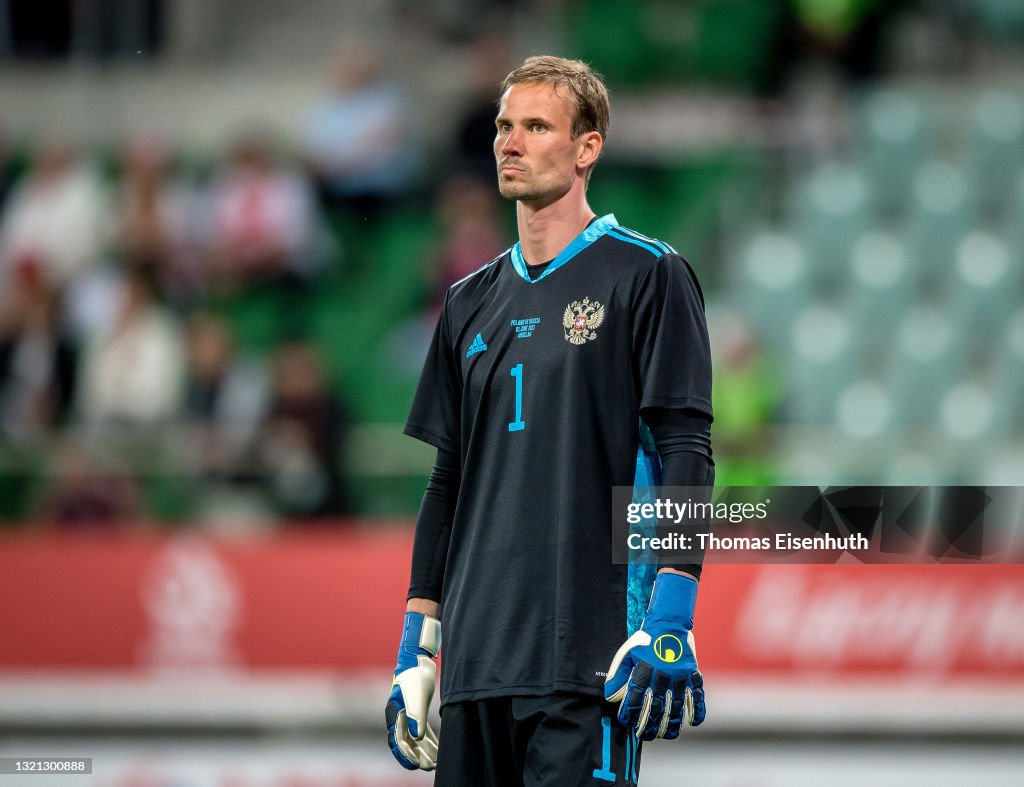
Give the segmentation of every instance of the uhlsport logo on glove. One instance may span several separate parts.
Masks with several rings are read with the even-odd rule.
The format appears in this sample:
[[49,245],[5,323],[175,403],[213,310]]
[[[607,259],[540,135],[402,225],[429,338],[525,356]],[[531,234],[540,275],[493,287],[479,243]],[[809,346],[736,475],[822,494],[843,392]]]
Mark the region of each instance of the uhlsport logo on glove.
[[654,644],[653,649],[656,656],[664,662],[670,664],[679,661],[683,654],[683,645],[680,639],[674,635],[666,634],[657,638]]

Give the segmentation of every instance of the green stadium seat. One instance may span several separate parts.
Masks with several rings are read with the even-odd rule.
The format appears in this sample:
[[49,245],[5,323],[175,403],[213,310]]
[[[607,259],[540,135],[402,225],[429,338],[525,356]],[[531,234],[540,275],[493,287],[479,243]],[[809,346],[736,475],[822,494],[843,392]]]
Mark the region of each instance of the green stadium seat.
[[1011,264],[1009,251],[1002,240],[988,233],[972,232],[966,236],[957,247],[954,271],[949,289],[952,310],[958,329],[968,337],[971,345],[968,350],[973,353],[985,353],[996,344],[1004,332],[1007,319],[1021,299],[1022,274],[1020,266]]
[[926,289],[940,285],[946,281],[953,268],[955,250],[962,239],[975,225],[975,215],[966,178],[959,168],[943,161],[931,161],[924,166],[915,177],[909,231],[911,255],[916,277],[920,285]]
[[688,73],[677,73],[668,75],[748,88],[759,86],[763,82],[765,73],[770,69],[785,13],[784,3],[771,0],[719,0],[711,3],[677,4],[683,7],[688,5],[696,11],[695,30],[681,42],[687,51]]
[[793,317],[809,300],[806,253],[795,237],[783,232],[764,230],[752,236],[739,254],[739,263],[734,272],[734,292],[739,310],[753,328],[760,342],[774,349],[782,349],[789,340],[789,332]]
[[893,333],[899,320],[913,300],[909,263],[906,250],[901,240],[890,234],[873,231],[861,236],[854,246],[850,256],[849,277],[846,286],[846,310],[857,329],[858,341],[862,352],[869,354],[883,353],[891,344]]
[[1018,308],[1007,321],[1004,335],[995,354],[995,368],[994,372],[995,388],[998,393],[997,424],[1007,430],[1006,434],[1012,433],[1019,437],[1024,435],[1024,409],[1021,405],[1024,400],[1024,308]]
[[415,316],[427,298],[425,276],[435,230],[434,217],[427,212],[400,210],[381,218],[371,243],[362,250],[365,260],[359,273],[344,286],[319,288],[311,304],[312,333],[326,356],[332,377],[350,405],[357,421],[403,421],[416,381],[394,373],[392,364],[388,363],[388,342],[393,333]]
[[588,200],[599,216],[613,211],[620,224],[634,228],[648,236],[666,239],[666,231],[671,225],[672,215],[670,202],[667,198],[664,172],[660,170],[614,165],[598,171],[588,188]]
[[851,483],[851,453],[820,439],[820,430],[816,428],[807,430],[791,425],[785,431],[783,442],[778,451],[777,460],[778,483],[784,485],[802,486],[807,485],[823,486],[845,484]]
[[984,445],[991,446],[993,439],[999,439],[995,432],[996,420],[996,400],[991,386],[983,384],[980,380],[957,380],[948,386],[941,400],[938,422],[943,441],[947,445],[956,444],[957,450],[963,450],[964,446],[972,445],[979,447]]
[[977,187],[980,206],[988,213],[1001,215],[1012,196],[1016,177],[1024,160],[1024,103],[1016,94],[1003,90],[994,90],[983,93],[976,101],[972,111],[968,150],[968,168],[971,182]]
[[902,447],[892,454],[885,472],[884,483],[894,486],[928,486],[949,481],[950,474],[948,456],[932,451],[924,447]]
[[934,126],[930,110],[920,96],[908,91],[889,88],[883,88],[867,95],[860,108],[861,155],[871,186],[872,204],[880,215],[904,215],[910,203],[913,179],[920,166],[932,154]]
[[645,30],[647,15],[642,8],[612,0],[589,0],[589,2],[571,5],[566,30],[570,36],[569,48],[573,56],[594,64],[601,64],[599,69],[611,85],[629,86],[650,83],[661,69],[660,60]]
[[840,430],[846,438],[857,440],[876,438],[884,434],[891,424],[892,418],[892,407],[891,396],[885,387],[876,381],[868,379],[859,379],[852,382],[840,392],[836,404],[836,420]]
[[1011,257],[1016,266],[1024,265],[1024,221],[1020,221],[1024,213],[1024,168],[1018,173],[1016,173],[1014,186],[1008,199],[1009,213],[1005,227],[1004,236],[1010,248]]
[[851,166],[834,162],[829,162],[817,168],[800,188],[796,212],[795,229],[807,248],[810,276],[819,292],[832,292],[843,278],[851,249],[856,241],[868,228],[870,221],[867,181],[859,170]]
[[596,65],[613,87],[690,82],[710,82],[750,89],[760,86],[774,54],[785,11],[784,4],[775,0],[718,0],[712,3],[623,3],[618,0],[589,0],[584,3],[568,3],[567,25],[568,49],[574,56]]
[[854,345],[851,327],[842,313],[832,305],[817,303],[802,310],[792,325],[787,400],[789,404],[790,421],[821,424],[834,422],[836,403],[840,394],[858,372],[852,359]]
[[938,415],[941,396],[952,380],[958,377],[963,365],[963,357],[955,326],[949,313],[930,305],[919,305],[908,312],[899,325],[887,377],[887,386],[892,393],[894,402],[894,418],[896,422],[922,428],[933,428]]

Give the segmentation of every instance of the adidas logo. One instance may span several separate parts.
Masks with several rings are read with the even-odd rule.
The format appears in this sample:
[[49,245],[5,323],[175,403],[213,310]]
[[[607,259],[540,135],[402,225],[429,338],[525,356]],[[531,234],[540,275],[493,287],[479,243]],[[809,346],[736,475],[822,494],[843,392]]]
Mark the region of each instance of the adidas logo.
[[466,353],[467,358],[477,353],[485,351],[488,349],[482,338],[481,334],[478,333],[474,339]]

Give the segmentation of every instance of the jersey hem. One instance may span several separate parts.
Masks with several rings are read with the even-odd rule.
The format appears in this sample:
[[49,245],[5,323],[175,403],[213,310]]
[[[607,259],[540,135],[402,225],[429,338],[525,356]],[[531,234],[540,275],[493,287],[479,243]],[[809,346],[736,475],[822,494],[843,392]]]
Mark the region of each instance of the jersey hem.
[[512,686],[490,689],[470,689],[452,693],[441,701],[440,707],[450,704],[461,702],[476,701],[508,696],[543,696],[559,692],[571,692],[591,696],[604,697],[603,689],[597,688],[590,684],[562,681],[557,681],[549,684]]
[[406,424],[403,430],[404,434],[419,440],[440,449],[456,453],[460,450],[458,444],[429,430],[425,429],[414,424]]

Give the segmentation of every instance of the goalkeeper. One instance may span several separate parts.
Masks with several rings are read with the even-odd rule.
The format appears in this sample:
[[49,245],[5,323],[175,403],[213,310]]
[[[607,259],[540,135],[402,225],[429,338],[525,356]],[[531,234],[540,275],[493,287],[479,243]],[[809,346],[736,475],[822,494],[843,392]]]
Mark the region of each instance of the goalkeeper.
[[[448,290],[404,432],[437,447],[437,458],[417,519],[408,602],[394,678],[385,713],[391,751],[404,768],[436,770],[435,784],[445,787],[637,784],[642,740],[673,738],[705,718],[704,692],[693,633],[700,564],[662,565],[656,575],[612,562],[612,487],[637,485],[712,486],[710,353],[702,295],[692,269],[670,246],[620,225],[613,214],[597,216],[586,201],[586,186],[603,146],[609,123],[608,94],[598,75],[582,62],[533,56],[507,76],[500,89],[494,142],[499,192],[516,203],[519,243]],[[443,653],[439,734],[428,722],[438,653]]]

